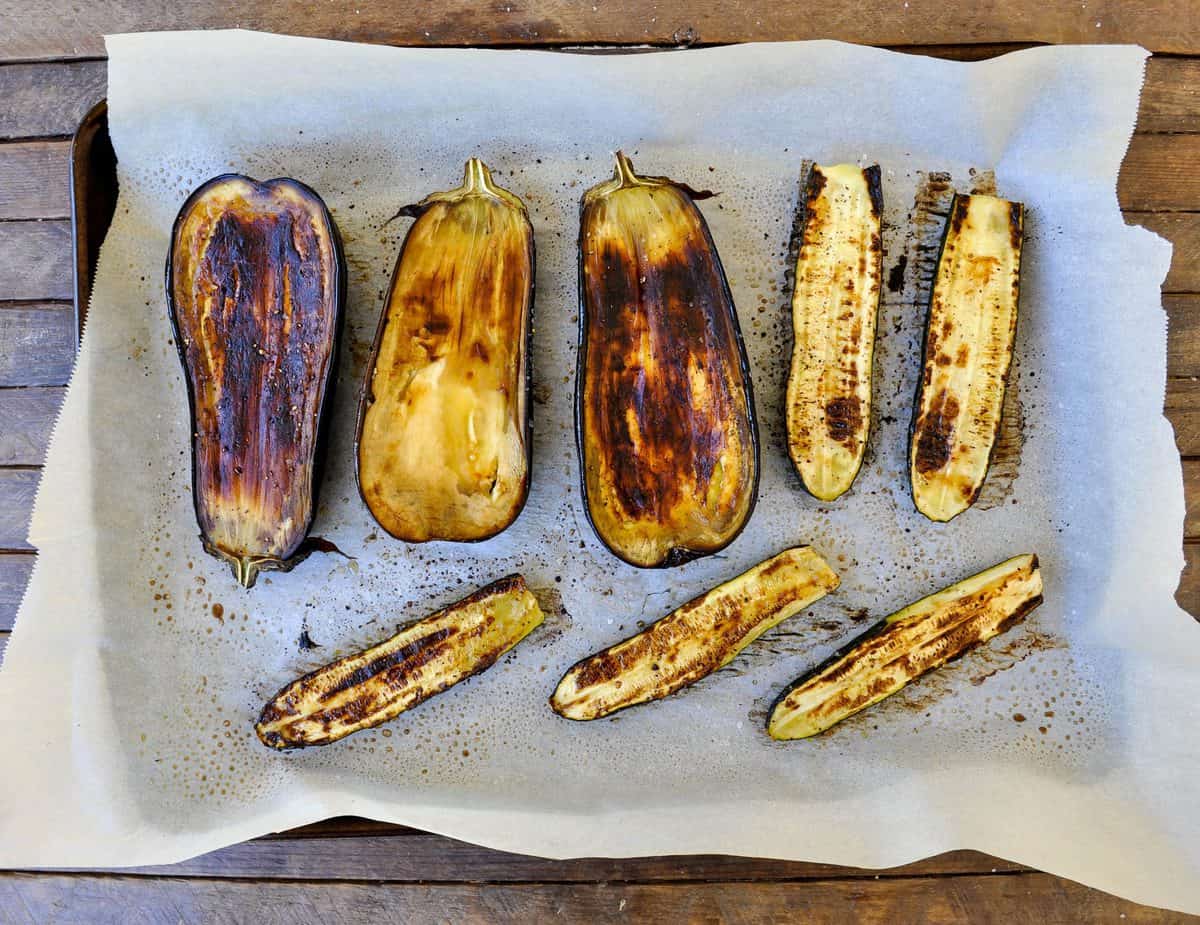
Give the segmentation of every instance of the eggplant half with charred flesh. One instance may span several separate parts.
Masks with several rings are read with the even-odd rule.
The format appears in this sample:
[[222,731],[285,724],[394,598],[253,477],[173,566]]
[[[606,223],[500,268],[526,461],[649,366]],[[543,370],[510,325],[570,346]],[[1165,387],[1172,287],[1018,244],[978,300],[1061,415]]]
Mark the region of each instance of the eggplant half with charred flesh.
[[879,166],[861,167],[843,164],[831,167],[813,166],[806,184],[792,304],[793,352],[786,396],[786,415],[789,455],[806,489],[819,500],[833,501],[851,486],[862,464],[871,424],[872,367],[877,315],[882,286],[881,191]]
[[797,739],[813,736],[887,697],[914,680],[1014,626],[1042,602],[1042,579],[1036,555],[1026,554],[1008,560],[920,600],[887,617],[785,690],[772,706],[767,725],[769,735],[776,739]]
[[552,710],[571,720],[589,720],[600,718],[630,706],[665,697],[725,666],[760,635],[837,588],[840,580],[822,557],[810,547],[795,547],[784,551],[674,610],[640,633],[580,661],[566,672],[550,700]]
[[487,669],[544,621],[538,602],[520,575],[511,575],[490,584],[445,609],[412,624],[390,638],[360,653],[345,656],[284,686],[264,707],[254,730],[263,745],[280,750],[333,743],[354,732],[379,725],[469,677]]
[[289,570],[308,553],[304,542],[314,517],[335,378],[347,277],[337,228],[323,202],[313,190],[291,178],[261,182],[231,173],[208,180],[187,198],[174,224],[166,269],[166,297],[186,384],[191,417],[192,479],[194,505],[204,550],[228,562],[240,583],[249,588],[263,569]]
[[614,177],[588,190],[582,197],[580,243],[580,343],[577,375],[576,420],[583,493],[590,522],[603,543],[619,558],[638,567],[673,566],[721,550],[739,534],[752,512],[758,484],[758,442],[749,368],[730,291],[709,229],[694,201],[702,195],[667,178],[636,175],[628,158],[618,152]]
[[534,238],[527,211],[519,197],[496,185],[483,162],[470,158],[461,187],[433,194],[404,213],[416,218],[402,245],[361,394],[357,442],[357,474],[360,493],[375,519],[390,535],[406,541],[479,541],[495,535],[511,524],[525,504],[530,482],[531,448],[528,347],[534,286]]
[[1023,205],[987,195],[955,195],[947,224],[929,305],[923,360],[910,441],[910,473],[914,505],[931,521],[947,522],[973,504],[983,486],[1000,425],[1007,379],[1013,353],[1018,310],[1023,229]]

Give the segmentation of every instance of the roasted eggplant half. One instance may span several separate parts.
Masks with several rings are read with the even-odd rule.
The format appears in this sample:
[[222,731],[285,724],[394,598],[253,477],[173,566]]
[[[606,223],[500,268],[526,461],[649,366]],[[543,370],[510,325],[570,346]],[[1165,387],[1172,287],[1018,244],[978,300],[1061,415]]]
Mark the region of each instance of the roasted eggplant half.
[[636,704],[661,699],[702,678],[733,660],[743,649],[768,630],[837,588],[840,580],[823,558],[810,547],[794,547],[786,550],[674,610],[637,635],[580,661],[565,673],[549,702],[557,714],[573,720],[594,720]]
[[261,182],[231,173],[210,179],[187,198],[174,224],[166,269],[166,295],[190,406],[194,505],[204,550],[228,562],[238,580],[249,588],[263,569],[289,570],[308,553],[305,543],[315,512],[334,384],[347,277],[337,228],[323,202],[313,190],[291,178]]
[[732,297],[710,231],[693,200],[702,195],[666,178],[637,176],[627,156],[617,152],[615,177],[588,190],[582,197],[580,243],[580,343],[577,375],[576,422],[584,499],[590,522],[603,543],[622,560],[639,567],[673,566],[722,549],[740,533],[752,512],[758,483],[758,445],[750,375]]
[[286,685],[264,707],[254,730],[263,744],[279,750],[332,743],[354,732],[379,725],[469,677],[487,669],[542,622],[544,615],[521,575],[511,575],[490,584],[445,609],[412,624],[385,641],[362,652],[339,659]]
[[920,600],[886,618],[786,689],[770,710],[767,729],[772,738],[784,740],[811,737],[903,688],[906,684],[1014,626],[1042,602],[1042,580],[1036,555],[1026,554],[1008,560]]
[[792,303],[793,351],[786,395],[786,420],[789,455],[806,489],[819,500],[833,501],[850,488],[862,464],[871,424],[872,367],[877,315],[882,285],[881,190],[879,166],[861,167],[845,164],[828,167],[813,165],[806,183]]
[[412,543],[432,540],[479,541],[495,535],[512,523],[525,503],[530,483],[531,447],[528,352],[534,280],[534,236],[526,208],[518,197],[495,184],[487,167],[477,158],[469,159],[461,187],[432,195],[405,212],[416,218],[402,245],[361,395],[357,439],[357,474],[360,493],[375,519],[390,535]]
[[1018,310],[1023,229],[1023,205],[987,195],[956,195],[953,199],[931,295],[925,341],[923,365],[914,412],[910,446],[910,473],[914,505],[932,521],[947,522],[964,511],[976,500],[984,482],[999,429],[1008,372],[1012,359]]

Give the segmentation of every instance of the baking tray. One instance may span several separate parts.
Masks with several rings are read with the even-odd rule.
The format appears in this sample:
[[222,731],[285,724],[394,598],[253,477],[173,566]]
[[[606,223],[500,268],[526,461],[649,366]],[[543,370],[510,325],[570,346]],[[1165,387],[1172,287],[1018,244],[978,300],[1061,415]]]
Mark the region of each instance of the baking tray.
[[87,112],[74,134],[71,152],[71,213],[74,268],[74,303],[77,337],[82,335],[100,248],[114,215],[118,192],[116,158],[108,131],[107,102],[103,98]]

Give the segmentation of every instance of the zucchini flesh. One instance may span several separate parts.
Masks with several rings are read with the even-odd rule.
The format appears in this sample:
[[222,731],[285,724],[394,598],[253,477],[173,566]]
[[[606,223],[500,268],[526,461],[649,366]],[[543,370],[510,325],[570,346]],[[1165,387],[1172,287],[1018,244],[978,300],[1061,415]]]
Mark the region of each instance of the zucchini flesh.
[[1029,554],[1014,557],[912,604],[886,618],[786,689],[773,706],[768,719],[768,731],[772,738],[784,740],[811,737],[903,688],[907,683],[1012,627],[1042,602],[1042,580],[1036,555]]
[[254,730],[262,743],[277,750],[328,744],[357,731],[383,723],[474,674],[484,671],[543,621],[543,612],[521,575],[510,575],[478,590],[467,598],[412,624],[385,641],[362,652],[343,657],[283,687],[264,707]]
[[947,522],[972,505],[982,488],[999,428],[1007,377],[1012,358],[1017,319],[1023,227],[1022,204],[984,195],[954,196],[930,301],[923,362],[910,444],[910,472],[914,505],[931,521]]
[[795,547],[784,551],[680,607],[635,636],[580,661],[565,673],[549,702],[556,713],[573,720],[594,720],[635,704],[660,699],[704,677],[731,661],[738,653],[766,631],[837,588],[840,580],[822,557],[810,547]]
[[360,398],[357,450],[359,491],[376,521],[391,535],[406,541],[476,541],[494,536],[514,521],[525,502],[531,478],[528,347],[534,280],[534,235],[525,206],[514,194],[496,185],[482,161],[469,159],[460,188],[433,194],[404,212],[416,217],[399,256]]
[[846,164],[829,167],[813,166],[806,185],[802,235],[795,271],[795,286],[792,300],[793,352],[785,402],[789,455],[807,490],[819,500],[835,500],[851,486],[861,467],[871,425],[872,365],[877,315],[882,286],[881,191],[879,166],[864,168]]

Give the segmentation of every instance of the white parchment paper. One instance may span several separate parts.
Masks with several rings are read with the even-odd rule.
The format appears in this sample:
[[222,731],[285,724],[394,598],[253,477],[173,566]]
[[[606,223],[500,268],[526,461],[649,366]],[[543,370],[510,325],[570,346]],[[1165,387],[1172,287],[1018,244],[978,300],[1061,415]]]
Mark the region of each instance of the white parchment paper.
[[[80,360],[51,447],[30,535],[41,552],[1,673],[0,865],[137,865],[170,861],[341,812],[397,821],[505,849],[554,856],[721,852],[882,867],[964,846],[1015,859],[1145,902],[1200,911],[1200,627],[1175,605],[1184,512],[1179,460],[1162,408],[1166,332],[1159,292],[1171,249],[1148,231],[1124,226],[1115,195],[1116,174],[1134,124],[1145,52],[1135,47],[1040,48],[968,65],[822,42],[629,55],[390,49],[238,32],[123,35],[109,38],[110,125],[120,164],[120,203],[102,255]],[[752,362],[763,449],[761,498],[748,530],[723,553],[668,572],[638,572],[605,553],[582,517],[571,415],[577,317],[575,245],[579,193],[610,173],[614,148],[630,151],[638,169],[720,191],[702,204],[730,278]],[[303,179],[326,198],[343,233],[352,278],[329,469],[315,529],[355,559],[322,554],[245,592],[200,548],[190,500],[186,397],[165,311],[161,276],[172,218],[189,190],[226,170]],[[527,510],[503,536],[478,546],[404,546],[376,529],[352,485],[353,401],[406,220],[386,221],[402,205],[457,184],[466,156],[479,154],[530,207],[537,238],[534,483]],[[923,319],[922,290],[948,189],[991,188],[1028,205],[1021,317],[1005,448],[979,505],[947,526],[931,525],[912,510],[903,464]],[[882,309],[871,456],[851,493],[824,505],[802,492],[783,451],[782,395],[790,343],[786,254],[803,159],[882,164],[889,285]],[[517,569],[525,574],[550,615],[546,625],[494,668],[382,728],[309,753],[274,755],[256,742],[250,726],[263,700],[289,678]],[[812,542],[843,576],[842,589],[758,642],[732,665],[676,697],[593,724],[566,723],[545,702],[565,667],[784,546]],[[785,684],[885,613],[980,568],[1026,550],[1042,557],[1047,601],[1023,626],[814,741],[773,744],[762,731],[767,704]],[[321,648],[300,648],[302,630]]]

